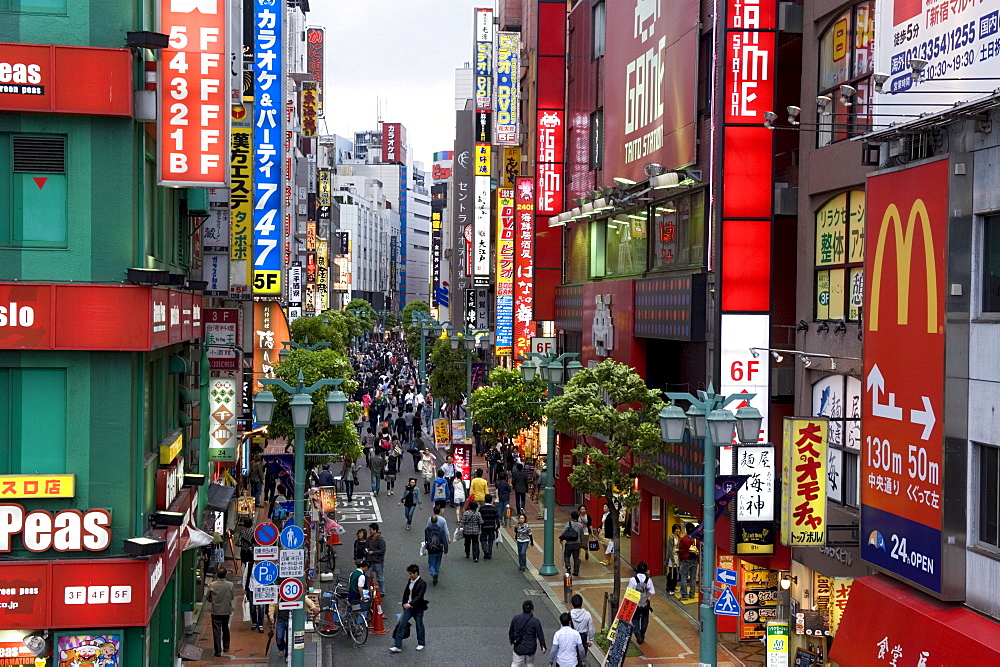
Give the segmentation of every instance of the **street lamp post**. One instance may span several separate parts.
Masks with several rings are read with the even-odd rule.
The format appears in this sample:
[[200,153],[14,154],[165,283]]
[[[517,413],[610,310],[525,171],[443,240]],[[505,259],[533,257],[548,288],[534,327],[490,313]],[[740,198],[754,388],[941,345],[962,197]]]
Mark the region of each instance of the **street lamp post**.
[[489,332],[484,330],[467,330],[457,332],[455,336],[449,337],[452,348],[456,350],[463,346],[466,351],[466,403],[465,418],[466,438],[471,438],[472,432],[471,398],[472,388],[472,355],[479,342],[480,338],[489,337]]
[[734,429],[741,443],[758,443],[763,415],[755,408],[747,406],[738,409],[735,416],[725,407],[734,401],[750,401],[756,394],[740,393],[727,396],[715,394],[711,384],[707,391],[699,391],[697,397],[685,392],[666,392],[666,396],[673,401],[686,400],[692,405],[687,412],[674,405],[665,406],[659,414],[662,441],[670,443],[682,442],[686,427],[692,438],[704,438],[703,515],[703,535],[700,618],[701,622],[700,645],[700,666],[714,666],[717,662],[717,625],[713,602],[715,563],[715,472],[717,447],[732,445]]
[[[544,491],[544,537],[543,564],[539,571],[542,576],[551,576],[559,574],[554,562],[555,540],[554,510],[555,506],[554,488],[555,456],[555,431],[551,417],[546,415],[547,442],[546,463],[546,485]],[[550,399],[556,386],[563,383],[564,370],[568,381],[582,368],[582,364],[575,360],[579,353],[565,353],[557,356],[553,353],[548,355],[530,352],[530,358],[521,365],[522,378],[527,383],[533,383],[537,373],[547,384],[547,395]]]
[[[344,424],[348,397],[337,388],[345,380],[324,378],[309,386],[305,386],[303,373],[300,369],[295,387],[280,379],[258,379],[263,386],[276,385],[291,395],[290,412],[295,429],[294,458],[294,476],[295,488],[294,509],[296,517],[304,531],[307,530],[305,512],[305,433],[310,423],[313,406],[312,394],[321,387],[330,386],[336,388],[328,393],[326,401],[329,421],[334,425]],[[300,645],[294,640],[299,636],[305,636],[305,613],[303,608],[292,610],[291,663],[293,667],[304,667],[304,644]],[[258,392],[254,399],[258,422],[264,425],[271,424],[276,399],[270,390]],[[304,577],[297,577],[302,590],[306,590]]]

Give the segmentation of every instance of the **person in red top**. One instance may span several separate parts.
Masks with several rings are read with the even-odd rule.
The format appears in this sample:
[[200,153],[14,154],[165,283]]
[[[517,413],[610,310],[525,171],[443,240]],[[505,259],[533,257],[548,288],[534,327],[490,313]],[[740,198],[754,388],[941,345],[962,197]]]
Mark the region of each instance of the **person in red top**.
[[696,528],[693,523],[685,523],[686,534],[679,539],[678,546],[678,557],[680,568],[680,598],[683,600],[695,598],[697,590],[696,579],[698,564],[698,550],[696,542],[692,535]]

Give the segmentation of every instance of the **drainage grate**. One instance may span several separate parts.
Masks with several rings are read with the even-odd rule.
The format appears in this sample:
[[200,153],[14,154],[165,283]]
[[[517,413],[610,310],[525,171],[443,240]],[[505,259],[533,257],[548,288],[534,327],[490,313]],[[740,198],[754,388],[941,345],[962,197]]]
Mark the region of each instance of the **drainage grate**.
[[546,594],[544,590],[530,589],[523,589],[526,596],[545,596]]

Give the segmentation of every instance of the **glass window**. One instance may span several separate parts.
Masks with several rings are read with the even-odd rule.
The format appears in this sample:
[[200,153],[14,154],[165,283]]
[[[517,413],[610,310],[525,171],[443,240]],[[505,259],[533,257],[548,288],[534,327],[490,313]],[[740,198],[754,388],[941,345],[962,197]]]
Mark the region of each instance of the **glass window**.
[[606,7],[604,2],[599,2],[592,8],[593,24],[592,58],[596,58],[605,55],[606,14]]
[[982,289],[980,311],[987,313],[1000,313],[1000,215],[993,215],[984,217],[983,232]]
[[1000,508],[1000,448],[983,444],[976,444],[976,462],[978,471],[976,539],[975,543],[980,546],[986,546],[995,549],[1000,548],[1000,517],[998,517],[998,508]]
[[606,233],[605,276],[633,275],[645,272],[646,266],[647,213],[643,208],[614,216],[606,220]]
[[606,233],[606,226],[605,221],[588,222],[589,230],[589,257],[590,277],[603,277],[605,274],[605,269],[606,249],[605,245]]
[[816,213],[814,265],[816,269],[815,286],[815,320],[835,320],[858,321],[861,316],[864,294],[863,269],[864,253],[865,191],[855,190],[837,195],[826,202]]
[[651,227],[653,235],[651,267],[655,269],[682,269],[702,265],[704,261],[704,190],[692,194],[658,202],[652,208],[652,223]]
[[842,375],[830,375],[813,384],[812,414],[829,418],[828,445],[828,500],[850,506],[858,506],[860,500],[858,482],[859,471],[861,399],[862,395],[860,379]]
[[[874,0],[869,0],[855,5],[836,18],[820,38],[818,82],[819,95],[829,97],[831,101],[825,112],[818,115],[817,146],[822,146],[854,136],[871,125],[870,77],[873,70],[874,24]],[[849,85],[857,91],[852,95],[842,96],[841,85]]]
[[67,13],[67,5],[66,0],[0,0],[0,11],[6,11],[23,13],[50,14],[63,15]]

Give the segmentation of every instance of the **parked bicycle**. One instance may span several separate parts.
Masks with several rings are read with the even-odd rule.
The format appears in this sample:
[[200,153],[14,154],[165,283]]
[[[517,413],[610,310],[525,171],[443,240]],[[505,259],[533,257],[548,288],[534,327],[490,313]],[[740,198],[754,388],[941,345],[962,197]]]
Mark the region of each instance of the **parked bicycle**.
[[334,637],[344,628],[356,646],[363,645],[367,640],[369,632],[369,626],[366,614],[370,606],[368,602],[363,600],[350,604],[348,600],[348,592],[345,584],[342,580],[337,582],[333,591],[323,591],[320,600],[320,609],[314,622],[316,632],[324,637]]

